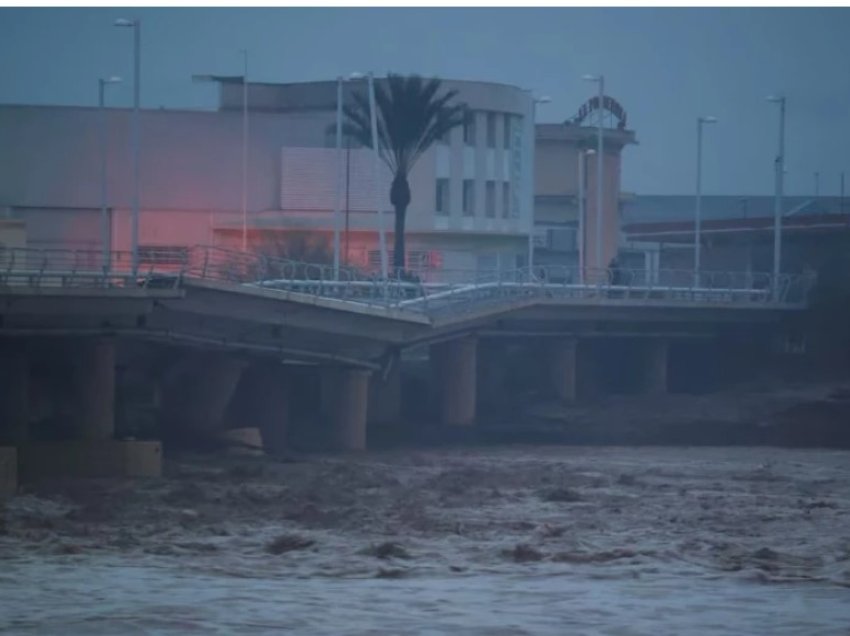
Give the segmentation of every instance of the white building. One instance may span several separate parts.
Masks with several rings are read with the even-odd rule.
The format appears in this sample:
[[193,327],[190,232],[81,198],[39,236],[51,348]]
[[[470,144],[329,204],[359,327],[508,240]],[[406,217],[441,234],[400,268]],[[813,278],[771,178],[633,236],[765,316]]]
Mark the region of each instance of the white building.
[[[444,89],[458,91],[457,101],[466,103],[474,115],[471,125],[455,130],[421,157],[409,179],[413,198],[407,213],[408,265],[416,270],[512,269],[525,263],[533,210],[533,158],[532,97],[526,90],[501,84],[445,80]],[[129,250],[132,187],[131,110],[54,106],[0,105],[0,216],[25,224],[28,247],[76,246],[81,249],[100,250],[101,164],[101,131],[106,130],[108,236],[113,250]],[[194,244],[240,245],[242,222],[242,85],[222,83],[217,111],[145,110],[141,111],[140,224],[140,255],[143,260],[156,249],[176,254]],[[308,229],[329,251],[334,226],[338,159],[330,126],[335,122],[336,81],[293,84],[249,84],[248,96],[250,129],[247,190],[249,239],[253,246]],[[344,263],[375,269],[379,263],[372,155],[368,149],[354,148],[343,153],[348,183],[342,211]],[[392,246],[393,215],[389,200],[390,175],[382,165],[380,193],[388,246]],[[365,91],[365,82],[347,82],[344,92]]]

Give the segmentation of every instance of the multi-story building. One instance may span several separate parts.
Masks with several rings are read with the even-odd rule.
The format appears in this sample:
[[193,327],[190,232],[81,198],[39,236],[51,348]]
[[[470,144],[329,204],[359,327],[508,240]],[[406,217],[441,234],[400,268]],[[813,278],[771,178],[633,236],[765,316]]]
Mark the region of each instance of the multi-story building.
[[[375,270],[379,263],[378,230],[382,216],[391,250],[393,215],[389,200],[390,172],[381,164],[376,198],[372,151],[347,144],[342,154],[335,149],[336,81],[293,84],[248,84],[247,226],[249,242],[296,256],[291,236],[308,233],[314,243],[309,256],[328,258],[333,230],[339,222],[343,263]],[[467,104],[473,115],[469,124],[454,131],[421,156],[410,178],[412,200],[407,215],[408,266],[427,273],[513,268],[525,263],[532,224],[533,146],[532,98],[527,91],[502,84],[445,80],[442,88],[458,90],[457,101]],[[106,156],[106,235],[112,250],[129,250],[133,177],[131,142],[132,109],[51,106],[0,105],[0,217],[26,224],[26,243],[32,247],[70,245],[95,250],[101,248],[102,156]],[[220,83],[217,111],[141,110],[139,250],[142,261],[152,252],[178,254],[193,244],[240,246],[242,224],[243,85]],[[365,91],[365,81],[344,83],[345,99],[355,91]],[[344,191],[337,215],[337,188],[340,165],[344,175]]]
[[[534,260],[536,265],[560,265],[575,267],[579,264],[581,251],[586,268],[605,268],[617,254],[621,240],[621,159],[624,146],[636,143],[634,131],[627,129],[626,113],[616,100],[606,96],[602,109],[598,109],[598,101],[595,97],[584,104],[575,117],[561,124],[539,124],[536,128],[535,163],[535,248]],[[598,123],[601,114],[603,127],[602,204],[601,224],[597,225],[598,213],[597,199],[598,145]],[[584,224],[578,222],[584,198]]]

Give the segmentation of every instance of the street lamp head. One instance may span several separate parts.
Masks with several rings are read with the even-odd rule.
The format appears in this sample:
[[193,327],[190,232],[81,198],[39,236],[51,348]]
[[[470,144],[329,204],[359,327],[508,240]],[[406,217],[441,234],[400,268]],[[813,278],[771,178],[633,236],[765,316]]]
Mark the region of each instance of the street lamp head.
[[114,22],[114,26],[119,27],[133,27],[137,26],[138,22],[137,20],[123,19],[116,19]]
[[363,79],[365,76],[362,72],[358,72],[354,71],[356,72],[351,72],[348,76],[348,80],[354,81]]
[[697,119],[701,123],[710,124],[717,123],[718,121],[717,117],[711,116],[702,116]]
[[533,101],[537,104],[544,104],[549,103],[552,101],[551,97],[547,96],[542,96],[538,97],[535,97]]
[[111,76],[109,77],[100,79],[100,82],[106,85],[107,84],[113,84],[120,83],[123,81],[121,77],[117,76]]
[[584,74],[586,75],[582,75],[582,79],[586,81],[597,82],[601,81],[601,76],[597,75],[589,74]]
[[786,100],[784,95],[770,95],[766,97],[766,100],[773,103],[782,103]]

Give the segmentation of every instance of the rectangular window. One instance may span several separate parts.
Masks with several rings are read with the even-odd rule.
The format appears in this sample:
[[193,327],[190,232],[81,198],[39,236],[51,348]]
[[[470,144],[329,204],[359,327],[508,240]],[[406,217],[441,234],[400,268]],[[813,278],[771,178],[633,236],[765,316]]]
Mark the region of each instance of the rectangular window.
[[436,181],[436,213],[442,215],[449,215],[449,179],[445,178],[438,178]]
[[463,126],[463,138],[465,144],[474,146],[476,142],[475,113],[470,113]]
[[486,182],[485,203],[485,212],[487,217],[491,218],[495,218],[496,214],[496,182],[491,180]]
[[503,201],[502,214],[503,218],[508,218],[512,215],[510,214],[512,205],[511,196],[511,187],[509,182],[503,182]]
[[475,216],[475,182],[471,179],[466,179],[463,183],[463,212],[465,216]]
[[491,148],[495,147],[496,143],[496,114],[492,112],[487,112],[487,123],[486,136],[487,146]]
[[503,148],[510,149],[511,147],[511,119],[512,119],[510,115],[505,115],[504,122]]

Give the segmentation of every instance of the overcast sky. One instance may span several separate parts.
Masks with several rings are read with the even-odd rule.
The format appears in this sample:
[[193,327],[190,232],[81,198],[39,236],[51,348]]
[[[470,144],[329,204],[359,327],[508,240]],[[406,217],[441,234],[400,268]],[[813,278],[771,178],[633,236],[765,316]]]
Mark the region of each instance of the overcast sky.
[[[840,172],[850,167],[850,9],[280,9],[0,9],[0,103],[95,104],[98,77],[116,74],[131,79],[131,32],[110,26],[114,18],[139,16],[143,21],[143,107],[212,107],[216,98],[212,87],[190,83],[191,73],[240,73],[238,48],[250,49],[252,79],[272,82],[330,79],[351,71],[399,72],[510,83],[553,98],[537,112],[540,121],[561,121],[574,114],[594,88],[579,78],[586,73],[604,73],[609,94],[621,101],[641,144],[625,150],[623,189],[645,194],[692,193],[695,179],[696,116],[716,115],[721,123],[706,129],[703,182],[707,194],[769,194],[773,187],[773,160],[777,149],[778,107],[763,100],[767,94],[782,90],[788,97],[787,192],[812,194],[815,170],[821,172],[821,194],[838,194]],[[133,94],[129,82],[111,93],[116,104],[129,105]]]

